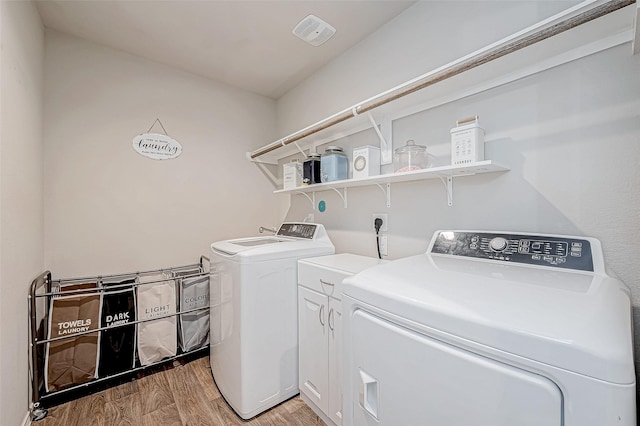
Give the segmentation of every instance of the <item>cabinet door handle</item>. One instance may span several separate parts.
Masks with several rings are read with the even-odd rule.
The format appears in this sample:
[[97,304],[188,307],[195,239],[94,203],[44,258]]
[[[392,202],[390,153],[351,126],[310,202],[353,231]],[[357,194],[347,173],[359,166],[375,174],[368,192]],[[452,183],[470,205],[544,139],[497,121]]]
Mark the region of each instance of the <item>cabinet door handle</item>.
[[333,283],[320,279],[320,283],[326,285],[330,286],[334,286],[334,283]]
[[320,323],[324,328],[325,324],[323,320],[324,305],[321,305],[321,307],[319,311],[319,321]]
[[334,327],[332,324],[332,320],[334,309],[332,308],[330,308],[328,318],[328,325],[331,331],[334,331]]

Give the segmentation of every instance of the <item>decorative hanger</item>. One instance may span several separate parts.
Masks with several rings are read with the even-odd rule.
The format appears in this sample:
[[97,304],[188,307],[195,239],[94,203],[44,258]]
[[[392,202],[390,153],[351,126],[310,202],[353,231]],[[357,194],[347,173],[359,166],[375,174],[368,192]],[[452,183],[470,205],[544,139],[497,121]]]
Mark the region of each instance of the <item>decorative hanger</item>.
[[[136,152],[148,158],[159,160],[173,159],[179,156],[182,151],[182,147],[179,142],[168,135],[164,126],[158,117],[146,133],[133,137],[132,146]],[[150,133],[156,124],[160,125],[164,134],[154,133]]]

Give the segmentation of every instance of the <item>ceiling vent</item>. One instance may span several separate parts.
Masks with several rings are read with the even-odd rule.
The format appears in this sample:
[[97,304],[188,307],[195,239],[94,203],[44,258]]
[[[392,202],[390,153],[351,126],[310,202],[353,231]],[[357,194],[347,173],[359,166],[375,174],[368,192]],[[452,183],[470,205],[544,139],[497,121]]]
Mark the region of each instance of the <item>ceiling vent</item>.
[[296,36],[314,46],[319,46],[331,38],[335,34],[336,29],[326,22],[314,15],[308,15],[296,25],[292,32]]

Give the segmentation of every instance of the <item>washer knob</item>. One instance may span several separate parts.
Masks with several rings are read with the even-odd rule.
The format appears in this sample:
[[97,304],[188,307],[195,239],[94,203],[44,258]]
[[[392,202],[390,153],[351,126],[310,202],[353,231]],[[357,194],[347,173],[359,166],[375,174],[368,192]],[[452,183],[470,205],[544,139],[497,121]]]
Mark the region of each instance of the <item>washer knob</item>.
[[507,248],[508,244],[508,242],[505,238],[501,237],[494,237],[490,242],[490,248],[495,251],[501,251]]

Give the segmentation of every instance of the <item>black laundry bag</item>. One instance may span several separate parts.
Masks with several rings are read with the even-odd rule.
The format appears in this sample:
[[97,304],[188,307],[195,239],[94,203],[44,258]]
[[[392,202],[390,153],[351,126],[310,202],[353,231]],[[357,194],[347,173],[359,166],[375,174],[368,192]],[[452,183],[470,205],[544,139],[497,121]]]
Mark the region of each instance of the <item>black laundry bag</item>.
[[[103,327],[118,326],[117,328],[102,331],[98,372],[99,377],[105,377],[129,370],[135,366],[136,330],[135,324],[125,325],[135,321],[136,316],[135,301],[135,292],[132,286],[110,290],[104,290],[101,317]],[[116,283],[104,283],[105,288],[115,284],[128,284],[136,282],[132,279]]]

